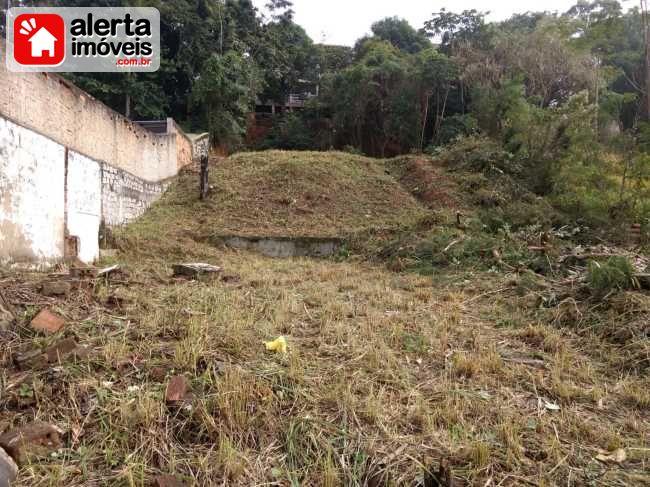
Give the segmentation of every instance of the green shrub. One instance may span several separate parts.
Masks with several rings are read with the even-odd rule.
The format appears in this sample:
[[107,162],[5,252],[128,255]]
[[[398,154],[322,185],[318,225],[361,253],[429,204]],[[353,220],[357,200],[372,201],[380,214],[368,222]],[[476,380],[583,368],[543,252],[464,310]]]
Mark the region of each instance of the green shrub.
[[639,286],[634,276],[635,270],[632,264],[626,257],[618,256],[613,256],[603,263],[593,261],[589,263],[588,272],[588,282],[591,289],[598,294],[605,294],[611,291],[628,289]]
[[517,231],[524,228],[533,226],[544,229],[565,224],[565,219],[544,199],[538,198],[530,202],[516,201],[501,207],[481,209],[479,213],[480,220],[489,232],[496,233],[505,228],[509,228],[513,231]]
[[314,133],[307,121],[303,119],[301,115],[293,112],[289,112],[275,118],[273,127],[265,140],[260,145],[261,150],[275,149],[288,150],[312,150],[317,148]]
[[449,145],[438,151],[436,155],[447,163],[452,169],[483,173],[487,175],[512,174],[518,174],[521,169],[513,155],[503,149],[500,143],[487,137],[479,136],[458,137]]
[[469,114],[463,115],[454,115],[445,118],[440,129],[439,140],[440,144],[447,144],[451,142],[455,139],[461,136],[469,136],[478,132],[478,122],[475,117]]

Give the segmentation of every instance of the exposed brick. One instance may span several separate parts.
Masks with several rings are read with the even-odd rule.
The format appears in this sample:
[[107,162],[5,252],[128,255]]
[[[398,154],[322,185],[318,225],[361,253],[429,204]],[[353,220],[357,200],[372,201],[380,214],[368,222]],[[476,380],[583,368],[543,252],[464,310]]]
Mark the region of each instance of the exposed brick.
[[39,422],[34,422],[8,432],[0,436],[0,445],[13,459],[18,465],[22,465],[34,458],[45,456],[62,446],[60,436],[62,433],[60,429],[50,424]]
[[59,316],[48,309],[46,307],[36,315],[31,322],[31,327],[36,330],[51,334],[58,332],[65,324],[64,320]]
[[177,403],[183,401],[187,397],[188,393],[188,384],[187,379],[183,376],[173,376],[167,385],[165,395],[165,400],[168,404],[172,404]]

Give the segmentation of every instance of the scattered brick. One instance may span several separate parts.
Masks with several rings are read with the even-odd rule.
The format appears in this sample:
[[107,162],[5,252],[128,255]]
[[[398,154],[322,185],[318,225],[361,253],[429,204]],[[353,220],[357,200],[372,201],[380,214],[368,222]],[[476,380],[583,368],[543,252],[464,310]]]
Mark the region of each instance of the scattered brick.
[[184,401],[188,396],[188,384],[187,379],[183,376],[175,376],[170,379],[167,385],[165,395],[165,401],[169,404],[175,404]]
[[65,360],[67,358],[76,350],[77,350],[78,346],[74,339],[70,338],[65,339],[60,341],[45,350],[45,354],[47,358],[48,363],[51,363]]
[[60,437],[63,432],[58,428],[50,424],[39,422],[34,422],[8,432],[0,436],[0,445],[13,459],[18,465],[22,465],[35,458],[46,456],[55,450],[61,447],[61,441]]
[[12,481],[16,479],[18,472],[18,467],[12,458],[6,453],[4,449],[0,447],[0,487],[10,487]]
[[41,294],[48,296],[62,296],[67,295],[71,292],[72,287],[70,283],[65,281],[47,281],[42,283]]
[[155,487],[185,487],[185,484],[180,481],[175,477],[171,475],[160,475],[155,478]]
[[31,327],[36,330],[51,334],[58,332],[65,324],[64,319],[54,313],[47,308],[45,308],[36,315],[31,322]]
[[83,359],[88,357],[89,353],[85,347],[79,347],[73,338],[66,338],[43,350],[39,349],[20,353],[15,357],[15,361],[19,368],[23,370],[28,369],[37,369],[45,367],[49,364],[67,360],[71,358]]

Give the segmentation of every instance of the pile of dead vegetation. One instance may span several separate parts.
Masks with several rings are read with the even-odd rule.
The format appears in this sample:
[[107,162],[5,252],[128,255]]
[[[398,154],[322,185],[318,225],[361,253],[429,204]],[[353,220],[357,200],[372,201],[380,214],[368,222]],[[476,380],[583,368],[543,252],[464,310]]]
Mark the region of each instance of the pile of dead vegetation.
[[369,256],[386,261],[391,270],[416,272],[460,287],[487,276],[509,276],[510,283],[502,288],[486,290],[486,296],[511,296],[516,305],[509,318],[502,318],[504,324],[535,321],[562,328],[568,328],[586,338],[597,337],[599,347],[613,370],[636,374],[646,372],[650,363],[650,278],[647,254],[644,249],[644,232],[642,224],[608,226],[592,218],[579,219],[553,205],[553,199],[539,196],[534,193],[516,159],[497,144],[481,138],[465,138],[438,152],[435,158],[425,159],[404,158],[392,161],[393,169],[401,182],[419,198],[426,200],[435,188],[443,200],[454,203],[436,208],[429,216],[407,230],[369,238],[359,245]]
[[462,204],[463,199],[460,193],[461,189],[455,180],[448,175],[446,169],[442,165],[434,163],[430,158],[410,155],[392,159],[385,161],[390,172],[401,185],[421,202],[432,209],[457,208]]
[[[650,366],[650,288],[649,261],[647,257],[629,250],[600,245],[592,247],[574,247],[571,253],[557,257],[548,252],[543,253],[548,262],[548,270],[544,274],[529,272],[520,274],[513,282],[516,294],[524,300],[521,310],[532,318],[560,327],[567,327],[584,336],[597,336],[607,344],[607,358],[611,368],[626,373],[645,374]],[[642,404],[649,406],[646,395],[640,395]]]
[[493,232],[475,215],[470,218],[455,218],[448,212],[438,214],[440,220],[435,226],[394,235],[392,240],[378,244],[374,251],[395,271],[408,271],[430,276],[439,281],[465,285],[483,276],[509,276],[510,282],[502,288],[488,290],[487,295],[511,296],[517,304],[511,319],[504,318],[504,322],[542,322],[553,326],[569,328],[583,336],[596,336],[608,345],[607,358],[612,368],[630,373],[645,373],[650,365],[650,261],[645,254],[632,247],[598,244],[586,245],[575,242],[581,229],[565,227],[543,231],[538,225],[515,231],[505,228]]

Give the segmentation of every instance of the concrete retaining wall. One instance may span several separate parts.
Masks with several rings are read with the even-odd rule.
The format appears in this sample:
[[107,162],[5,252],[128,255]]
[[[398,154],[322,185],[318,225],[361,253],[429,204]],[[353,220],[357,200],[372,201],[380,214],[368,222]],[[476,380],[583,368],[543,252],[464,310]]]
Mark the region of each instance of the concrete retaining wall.
[[341,240],[328,238],[315,238],[303,237],[299,238],[287,237],[253,237],[231,236],[221,236],[214,239],[218,243],[220,242],[229,247],[240,249],[252,250],[269,257],[283,258],[294,257],[326,257],[334,255],[340,248],[342,244]]
[[148,182],[119,169],[76,152],[42,135],[0,117],[0,264],[33,262],[44,264],[56,262],[65,256],[65,240],[71,237],[76,240],[77,257],[84,262],[92,262],[99,257],[99,230],[102,222],[110,226],[128,223],[143,214],[163,193],[171,181]]
[[126,172],[104,164],[102,171],[102,211],[104,223],[110,226],[120,225],[131,221],[142,215],[151,204],[160,198],[169,185],[169,181],[164,181],[157,183],[148,182],[133,176]]
[[99,246],[98,241],[99,229],[102,217],[102,168],[100,163],[73,151],[69,151],[67,163],[67,212],[66,219],[68,236],[78,237],[78,258],[85,262],[91,262],[99,258]]

